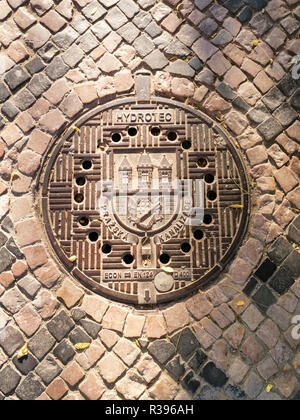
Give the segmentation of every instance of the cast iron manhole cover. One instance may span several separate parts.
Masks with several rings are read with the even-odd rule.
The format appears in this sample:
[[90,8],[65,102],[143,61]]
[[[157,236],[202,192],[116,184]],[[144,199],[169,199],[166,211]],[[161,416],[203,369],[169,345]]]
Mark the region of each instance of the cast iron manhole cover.
[[163,302],[178,298],[216,278],[234,255],[247,229],[249,210],[249,189],[244,166],[238,152],[224,131],[202,113],[188,106],[163,98],[156,98],[147,103],[138,103],[131,97],[97,107],[74,124],[53,147],[48,159],[42,181],[42,214],[49,241],[60,261],[69,272],[93,290],[121,301],[142,304],[150,304]]

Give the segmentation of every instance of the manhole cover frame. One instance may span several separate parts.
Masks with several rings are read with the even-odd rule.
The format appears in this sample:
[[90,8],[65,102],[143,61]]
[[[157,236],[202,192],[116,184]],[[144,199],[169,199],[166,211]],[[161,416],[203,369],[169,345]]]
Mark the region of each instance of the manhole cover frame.
[[[144,106],[145,102],[137,102],[135,97],[129,96],[121,99],[116,99],[97,106],[80,116],[76,121],[71,123],[63,132],[56,135],[46,154],[38,177],[38,181],[36,187],[41,206],[41,216],[44,227],[47,234],[46,239],[54,255],[55,259],[58,263],[69,275],[73,276],[89,289],[103,296],[123,303],[132,304],[150,305],[169,302],[184,298],[196,290],[205,287],[209,284],[213,283],[216,279],[225,269],[229,262],[235,258],[238,249],[244,240],[249,226],[251,203],[251,197],[250,193],[251,189],[247,175],[246,164],[239,151],[233,143],[230,137],[220,125],[201,111],[190,106],[174,100],[162,97],[153,97],[147,103],[155,107],[159,105],[165,106],[169,106],[180,109],[195,116],[199,120],[199,124],[203,123],[213,130],[215,134],[223,139],[233,158],[235,163],[239,168],[241,199],[244,207],[240,207],[241,217],[238,230],[230,246],[221,260],[210,270],[200,278],[181,289],[177,290],[173,290],[165,293],[158,293],[155,300],[140,299],[137,294],[133,295],[114,290],[97,283],[80,271],[63,251],[60,246],[52,230],[48,209],[48,185],[50,178],[50,174],[65,142],[74,135],[74,127],[81,127],[95,116],[111,109],[115,109],[127,105],[137,105]],[[38,187],[42,184],[41,188]]]

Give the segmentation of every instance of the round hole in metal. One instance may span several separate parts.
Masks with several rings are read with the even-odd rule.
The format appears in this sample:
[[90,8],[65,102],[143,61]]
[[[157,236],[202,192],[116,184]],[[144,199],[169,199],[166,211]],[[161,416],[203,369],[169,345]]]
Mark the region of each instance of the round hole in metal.
[[206,174],[204,178],[205,182],[209,184],[210,184],[214,183],[215,179],[214,175],[212,174]]
[[203,219],[203,223],[207,225],[210,225],[212,223],[213,219],[213,217],[209,214],[205,214]]
[[114,133],[111,135],[112,141],[116,143],[120,142],[122,138],[121,134],[116,132],[117,133]]
[[170,256],[168,254],[164,253],[160,255],[159,260],[162,264],[168,264],[170,261]]
[[212,190],[210,190],[207,192],[207,196],[208,200],[213,201],[215,201],[217,197],[217,195],[216,191]]
[[203,168],[207,167],[208,163],[207,159],[206,159],[202,157],[198,159],[197,164],[198,167]]
[[191,249],[191,246],[189,242],[183,242],[181,245],[181,251],[185,253],[189,253]]
[[182,143],[182,148],[186,150],[191,148],[192,144],[190,140],[184,140]]
[[89,224],[89,218],[85,216],[81,216],[83,217],[80,217],[78,221],[81,226],[88,226]]
[[85,177],[80,177],[76,178],[76,184],[79,186],[84,186],[86,182],[86,181]]
[[89,170],[91,169],[93,165],[91,160],[84,160],[82,163],[82,168],[85,170]]
[[152,126],[150,131],[152,136],[157,137],[161,134],[161,130],[160,127],[154,126],[153,128]]
[[198,229],[194,231],[193,234],[194,238],[198,241],[202,240],[204,236],[204,234],[202,230]]
[[101,249],[102,253],[106,254],[110,254],[112,250],[112,246],[108,243],[104,243],[106,244],[103,244]]
[[134,127],[130,127],[128,130],[128,134],[130,137],[134,137],[136,136],[138,132],[136,128]]
[[75,194],[74,198],[75,202],[79,204],[83,202],[84,200],[84,195],[82,193],[78,193],[76,194]]
[[91,231],[93,232],[90,232],[88,236],[90,241],[93,242],[97,242],[99,238],[99,233],[95,231]]
[[167,135],[168,140],[171,141],[176,141],[178,137],[177,133],[173,131],[169,131]]
[[123,261],[126,265],[130,265],[134,262],[134,258],[132,254],[127,254],[123,256]]

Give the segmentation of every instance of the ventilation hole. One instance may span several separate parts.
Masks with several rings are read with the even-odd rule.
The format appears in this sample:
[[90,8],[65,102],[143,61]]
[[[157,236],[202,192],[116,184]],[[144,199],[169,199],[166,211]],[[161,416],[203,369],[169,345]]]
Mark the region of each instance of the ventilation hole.
[[84,195],[82,193],[78,193],[76,194],[75,194],[74,198],[75,202],[80,203],[82,203],[84,200]]
[[134,260],[134,258],[132,254],[126,254],[125,256],[124,254],[123,261],[124,263],[128,265],[132,264]]
[[177,140],[177,136],[178,137],[176,132],[172,131],[168,133],[167,136],[167,137],[169,141],[173,141]]
[[128,130],[128,135],[132,137],[135,137],[137,134],[137,129],[134,127],[130,127]]
[[192,145],[191,141],[187,140],[184,140],[182,143],[182,148],[185,149],[190,149]]
[[181,244],[181,251],[185,253],[186,253],[190,252],[191,248],[191,247],[190,243],[186,242],[185,242]]
[[102,253],[107,254],[109,254],[112,250],[112,248],[110,244],[107,243],[103,244],[102,249],[101,247]]
[[78,221],[81,226],[87,226],[89,224],[89,220],[88,217],[82,216],[84,217],[81,217]]
[[86,181],[85,177],[78,177],[76,180],[76,184],[79,186],[84,186],[86,182]]
[[206,174],[204,178],[205,182],[209,184],[212,184],[214,181],[215,180],[214,175],[210,174]]
[[152,126],[151,131],[152,136],[157,137],[161,134],[161,129],[158,127],[153,127]]
[[89,240],[92,242],[96,242],[99,238],[99,233],[94,231],[92,232],[90,232],[88,236],[89,236]]
[[198,167],[203,168],[207,166],[208,165],[208,161],[204,158],[203,157],[199,159],[198,158],[197,165]]
[[168,254],[164,253],[160,255],[159,259],[162,264],[166,264],[169,263],[170,259],[170,256]]
[[193,234],[195,239],[198,240],[202,240],[204,236],[204,234],[202,230],[198,229],[194,231]]
[[211,224],[213,219],[212,220],[212,216],[209,214],[205,214],[204,216],[203,223],[207,225]]
[[92,168],[92,161],[88,160],[86,160],[82,162],[82,165],[83,169],[88,170]]
[[113,142],[120,142],[121,140],[121,134],[119,133],[113,133],[111,137]]
[[212,201],[216,200],[217,196],[217,193],[213,190],[211,190],[207,192],[207,198],[211,201]]

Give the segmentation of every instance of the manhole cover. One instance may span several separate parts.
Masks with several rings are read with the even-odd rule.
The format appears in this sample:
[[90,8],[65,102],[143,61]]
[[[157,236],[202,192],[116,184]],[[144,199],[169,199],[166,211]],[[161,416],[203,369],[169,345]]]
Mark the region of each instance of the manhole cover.
[[53,147],[48,159],[42,181],[42,214],[49,241],[60,261],[69,272],[93,290],[110,297],[126,302],[145,304],[160,303],[180,297],[216,278],[234,255],[246,232],[249,212],[249,188],[242,161],[236,149],[221,128],[204,115],[191,107],[167,99],[157,98],[148,103],[138,103],[132,98],[126,98],[98,107],[76,122]]

